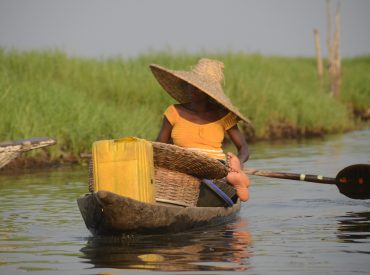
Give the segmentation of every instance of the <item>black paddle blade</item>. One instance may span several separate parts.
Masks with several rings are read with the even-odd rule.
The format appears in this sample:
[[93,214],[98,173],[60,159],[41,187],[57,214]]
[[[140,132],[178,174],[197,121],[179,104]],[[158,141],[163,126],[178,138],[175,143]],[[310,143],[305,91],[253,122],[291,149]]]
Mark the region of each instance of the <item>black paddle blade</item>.
[[341,193],[346,196],[353,199],[370,199],[370,164],[358,164],[352,165],[347,167],[340,171],[336,177],[336,184],[340,192]]

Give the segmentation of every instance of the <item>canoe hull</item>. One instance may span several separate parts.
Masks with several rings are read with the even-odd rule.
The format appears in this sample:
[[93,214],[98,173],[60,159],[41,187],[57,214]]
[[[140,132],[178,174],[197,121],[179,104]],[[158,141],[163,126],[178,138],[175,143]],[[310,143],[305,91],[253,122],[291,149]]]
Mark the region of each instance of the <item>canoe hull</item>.
[[21,155],[22,152],[26,152],[32,150],[56,144],[56,140],[49,138],[28,138],[28,139],[0,142],[0,169],[6,165],[14,159]]
[[111,235],[141,233],[174,233],[197,227],[222,223],[233,219],[240,209],[240,203],[235,204],[233,207],[182,207],[159,204],[144,203],[130,198],[121,196],[111,192],[105,191],[97,191],[99,192],[87,194],[77,199],[79,209],[87,227],[93,235]]

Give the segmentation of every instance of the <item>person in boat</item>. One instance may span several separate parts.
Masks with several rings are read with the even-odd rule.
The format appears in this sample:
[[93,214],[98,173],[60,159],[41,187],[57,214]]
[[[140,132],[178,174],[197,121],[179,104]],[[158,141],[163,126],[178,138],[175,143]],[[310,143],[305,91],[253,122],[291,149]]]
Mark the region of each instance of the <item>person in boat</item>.
[[[168,107],[164,113],[162,125],[156,141],[166,143],[172,143],[178,146],[197,151],[202,152],[227,164],[228,170],[227,180],[236,190],[237,194],[241,201],[247,201],[249,198],[249,178],[243,171],[243,163],[247,161],[249,157],[248,145],[244,136],[236,124],[240,121],[249,122],[231,102],[224,93],[221,85],[224,79],[223,72],[224,64],[217,60],[207,59],[203,58],[189,71],[180,71],[170,70],[155,64],[150,65],[151,70],[158,81],[162,86],[179,104],[175,104]],[[236,147],[238,152],[237,156],[230,152],[225,155],[222,149],[222,143],[226,133]]]

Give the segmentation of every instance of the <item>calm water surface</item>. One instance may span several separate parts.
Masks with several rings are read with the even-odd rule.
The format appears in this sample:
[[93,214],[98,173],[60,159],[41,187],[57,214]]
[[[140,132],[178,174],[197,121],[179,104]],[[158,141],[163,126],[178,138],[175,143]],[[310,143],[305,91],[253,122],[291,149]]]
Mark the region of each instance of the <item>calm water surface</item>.
[[[0,274],[98,274],[161,274],[165,271],[169,274],[232,274],[238,272],[248,274],[370,274],[370,201],[352,200],[340,194],[335,186],[258,177],[252,177],[251,198],[248,203],[244,203],[238,217],[229,224],[185,232],[180,234],[94,238],[86,229],[77,207],[76,198],[87,191],[87,169],[78,167],[41,171],[16,175],[0,175]],[[370,130],[364,130],[322,140],[314,140],[297,143],[261,144],[251,146],[252,157],[248,163],[249,167],[279,171],[319,174],[334,176],[345,166],[356,163],[370,163]]]

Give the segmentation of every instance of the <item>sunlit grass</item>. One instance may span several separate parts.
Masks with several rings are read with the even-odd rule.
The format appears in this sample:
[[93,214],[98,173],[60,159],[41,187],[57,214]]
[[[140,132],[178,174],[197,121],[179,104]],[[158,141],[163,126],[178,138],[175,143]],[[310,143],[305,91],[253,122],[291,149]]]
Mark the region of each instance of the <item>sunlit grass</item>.
[[[57,156],[62,151],[76,154],[90,151],[91,143],[96,140],[116,138],[132,135],[152,140],[156,138],[161,122],[162,114],[166,107],[174,101],[161,87],[150,72],[148,65],[154,63],[173,69],[187,69],[196,63],[199,58],[207,55],[197,55],[182,53],[148,53],[132,59],[115,58],[101,60],[70,57],[60,51],[22,52],[0,50],[0,140],[7,140],[41,136],[55,137],[59,144],[50,149],[53,156]],[[278,123],[284,123],[300,129],[301,133],[314,132],[333,133],[351,129],[355,126],[352,114],[353,109],[362,109],[370,107],[370,56],[343,61],[343,90],[340,100],[330,97],[325,87],[321,86],[317,78],[315,60],[310,58],[267,57],[256,54],[250,55],[235,53],[206,56],[219,59],[225,63],[225,92],[246,116],[251,119],[257,138],[269,138],[271,125]]]

